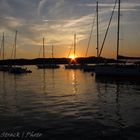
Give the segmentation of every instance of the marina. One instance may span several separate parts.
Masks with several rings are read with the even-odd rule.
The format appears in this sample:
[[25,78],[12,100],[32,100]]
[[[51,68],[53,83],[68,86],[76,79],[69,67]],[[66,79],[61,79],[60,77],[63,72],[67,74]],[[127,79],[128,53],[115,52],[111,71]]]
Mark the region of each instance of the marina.
[[0,139],[33,139],[62,140],[140,140],[140,45],[140,17],[140,5],[139,0],[99,0],[90,0],[86,1],[82,0],[22,0],[2,0],[0,6],[0,38],[1,42],[0,51]]

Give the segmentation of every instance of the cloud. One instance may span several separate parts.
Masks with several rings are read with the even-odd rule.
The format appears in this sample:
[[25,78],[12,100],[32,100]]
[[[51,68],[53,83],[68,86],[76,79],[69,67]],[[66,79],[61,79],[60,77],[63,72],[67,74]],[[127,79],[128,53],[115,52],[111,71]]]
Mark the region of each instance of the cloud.
[[[135,3],[129,2],[125,3],[127,2],[122,2],[121,5],[121,10],[123,11],[127,11],[140,10],[140,3]],[[99,3],[99,10],[101,10],[107,8],[109,9],[107,10],[111,10],[110,7],[111,9],[114,5],[114,3]],[[78,4],[78,6],[93,7],[97,8],[96,7],[96,3],[87,3],[85,4]]]
[[40,16],[43,10],[46,5],[47,0],[40,0],[39,4],[38,5],[37,12],[39,16]]
[[[20,48],[25,52],[28,50],[32,50],[33,53],[35,48],[39,48],[42,43],[42,37],[45,37],[46,43],[48,45],[54,44],[58,47],[60,47],[62,51],[70,45],[73,41],[73,34],[77,32],[78,43],[86,42],[89,36],[94,15],[96,15],[96,0],[38,0],[1,0],[0,9],[0,36],[4,31],[9,36],[7,40],[9,40],[8,43],[11,44],[13,43],[14,33],[15,30],[18,30],[18,38],[19,42],[18,43]],[[120,18],[124,18],[125,23],[130,24],[139,25],[140,21],[139,15],[139,11],[140,7],[139,0],[134,0],[132,3],[132,0],[124,0],[121,5],[122,11],[123,16]],[[99,0],[99,15],[100,39],[103,36],[107,26],[115,0]],[[117,8],[112,21],[111,28],[111,32],[116,29],[117,19]],[[93,36],[96,36],[96,24],[95,24]],[[27,46],[32,48],[28,49],[27,50]]]

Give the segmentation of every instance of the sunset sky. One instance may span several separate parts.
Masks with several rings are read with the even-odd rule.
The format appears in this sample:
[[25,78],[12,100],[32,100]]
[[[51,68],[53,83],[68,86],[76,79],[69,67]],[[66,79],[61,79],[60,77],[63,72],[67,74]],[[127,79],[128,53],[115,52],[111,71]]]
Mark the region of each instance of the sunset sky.
[[[51,45],[54,44],[54,57],[67,57],[70,49],[73,43],[73,36],[76,32],[77,36],[77,41],[76,56],[85,56],[88,41],[94,16],[96,13],[96,0],[0,0],[0,41],[2,38],[3,31],[5,34],[5,44],[6,58],[10,58],[11,56],[12,47],[14,42],[15,30],[19,31],[18,32],[17,43],[17,58],[34,58],[39,57],[39,51],[42,44],[42,38],[45,38],[46,53],[46,57],[51,57]],[[121,14],[120,52],[120,54],[124,55],[135,56],[140,56],[140,0],[122,0],[121,9],[122,13]],[[100,47],[102,42],[109,20],[115,1],[116,0],[99,0],[99,29]],[[115,57],[116,51],[116,44],[117,22],[117,6],[115,11],[106,43],[103,51],[102,56],[107,57]],[[92,38],[88,54],[88,56],[96,56],[96,24],[95,24],[92,36]]]

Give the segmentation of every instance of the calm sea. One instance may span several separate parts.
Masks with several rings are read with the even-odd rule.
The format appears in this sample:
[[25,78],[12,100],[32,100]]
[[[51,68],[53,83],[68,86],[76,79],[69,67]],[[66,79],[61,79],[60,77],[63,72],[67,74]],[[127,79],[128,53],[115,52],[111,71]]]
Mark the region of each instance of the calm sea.
[[119,79],[106,77],[96,77],[95,75],[91,76],[91,73],[85,73],[79,70],[65,70],[62,65],[60,69],[53,70],[49,69],[44,70],[38,69],[34,66],[29,67],[33,72],[29,74],[16,75],[0,72],[0,137],[9,137],[18,136],[22,137],[47,138],[51,140],[55,140],[59,138],[69,140],[83,139],[88,140],[92,139],[99,140],[106,139],[113,140],[111,139],[120,140],[120,139],[127,140],[140,140],[140,79],[129,79],[123,78]]

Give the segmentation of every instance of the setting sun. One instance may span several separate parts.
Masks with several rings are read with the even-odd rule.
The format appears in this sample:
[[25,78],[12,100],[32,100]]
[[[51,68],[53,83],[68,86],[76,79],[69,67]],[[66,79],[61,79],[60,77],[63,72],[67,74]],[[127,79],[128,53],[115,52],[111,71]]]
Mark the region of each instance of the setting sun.
[[78,56],[70,55],[69,58],[71,58],[72,60],[76,60],[74,59]]

